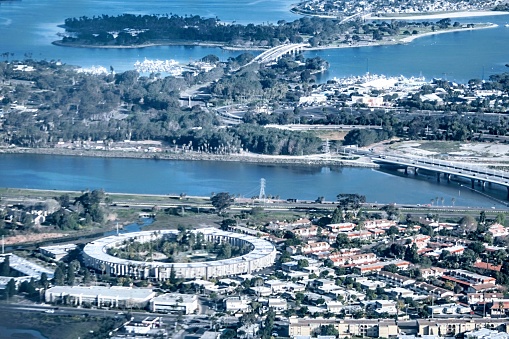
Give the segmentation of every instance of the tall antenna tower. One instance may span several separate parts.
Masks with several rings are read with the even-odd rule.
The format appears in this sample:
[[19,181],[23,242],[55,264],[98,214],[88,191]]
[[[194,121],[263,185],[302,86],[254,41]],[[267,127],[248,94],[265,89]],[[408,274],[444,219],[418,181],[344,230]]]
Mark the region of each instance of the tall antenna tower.
[[265,194],[266,180],[263,178],[261,178],[260,181],[260,185],[259,200],[265,199]]
[[330,149],[330,144],[329,139],[326,139],[326,140],[323,145],[323,149],[325,156],[327,160],[330,160],[331,156]]

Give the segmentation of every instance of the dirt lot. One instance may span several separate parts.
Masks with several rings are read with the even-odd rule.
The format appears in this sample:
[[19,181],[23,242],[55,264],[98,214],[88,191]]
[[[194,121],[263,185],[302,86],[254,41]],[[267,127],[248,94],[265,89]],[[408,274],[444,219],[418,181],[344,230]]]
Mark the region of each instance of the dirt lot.
[[427,157],[433,157],[445,159],[450,161],[473,162],[493,167],[506,168],[509,170],[509,145],[497,143],[461,142],[425,141],[402,141],[379,144],[375,146],[371,146],[377,153],[384,153],[388,152]]
[[5,237],[4,242],[5,240],[5,245],[10,245],[24,243],[33,243],[38,242],[49,239],[61,238],[69,235],[66,233],[33,233],[35,234],[17,235],[13,236]]

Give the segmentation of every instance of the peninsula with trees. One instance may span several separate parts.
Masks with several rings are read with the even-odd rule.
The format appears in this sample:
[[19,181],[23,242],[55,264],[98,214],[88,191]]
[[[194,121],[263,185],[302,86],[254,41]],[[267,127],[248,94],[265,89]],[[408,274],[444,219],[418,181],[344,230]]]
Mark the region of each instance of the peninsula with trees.
[[[211,71],[195,74],[187,73],[181,77],[144,76],[135,71],[101,74],[80,73],[73,67],[45,61],[0,62],[0,78],[4,85],[0,93],[0,143],[4,152],[24,150],[38,152],[49,149],[59,152],[77,152],[90,151],[90,155],[110,156],[179,157],[187,158],[217,156],[221,159],[229,159],[240,154],[299,156],[322,153],[325,140],[334,149],[350,144],[362,146],[396,137],[415,140],[476,141],[502,139],[508,132],[508,119],[504,114],[508,108],[508,73],[494,75],[487,81],[473,79],[466,84],[455,84],[440,79],[428,82],[417,79],[388,79],[373,75],[318,84],[313,72],[321,67],[322,60],[288,56],[271,65],[264,66],[254,63],[240,69],[240,65],[247,65],[254,56],[243,54],[224,63],[211,56],[204,57],[215,66]],[[180,100],[183,89],[201,85],[208,95],[190,105]],[[328,132],[320,132],[319,126],[339,129],[342,133],[334,137]],[[145,152],[137,153],[137,145],[142,145]],[[304,125],[298,130],[289,127]],[[384,88],[380,83],[391,83]]]
[[83,17],[66,19],[64,24],[65,32],[61,40],[53,42],[58,45],[76,47],[92,47],[115,48],[143,47],[155,45],[214,45],[231,48],[246,49],[264,49],[290,43],[306,43],[311,48],[336,48],[386,44],[405,43],[409,37],[425,34],[476,28],[491,27],[486,24],[461,24],[448,18],[442,18],[436,22],[428,21],[418,22],[401,20],[389,22],[366,22],[361,18],[342,19],[315,17],[304,17],[291,22],[281,20],[274,24],[249,24],[225,23],[216,18],[204,18],[199,16],[157,15],[145,15],[123,14],[118,16]]

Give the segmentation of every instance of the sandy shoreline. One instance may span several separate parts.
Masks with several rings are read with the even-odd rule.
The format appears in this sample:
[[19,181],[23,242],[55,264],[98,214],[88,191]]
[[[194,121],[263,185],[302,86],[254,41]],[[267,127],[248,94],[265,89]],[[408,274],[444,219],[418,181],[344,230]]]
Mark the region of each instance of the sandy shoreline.
[[460,11],[458,12],[453,12],[431,13],[419,15],[407,15],[403,14],[390,16],[391,15],[383,16],[366,16],[365,19],[370,20],[424,20],[433,19],[460,18],[479,17],[496,16],[505,15],[509,15],[509,12],[499,11]]
[[[132,49],[152,47],[163,46],[196,46],[219,47],[225,49],[227,48],[223,45],[218,43],[184,42],[172,42],[156,43],[158,42],[135,45],[120,45],[122,46],[114,45],[93,45],[65,43],[60,40],[57,40],[52,42],[53,45],[65,47],[88,48],[113,49]],[[244,48],[238,47],[239,50]],[[245,49],[249,49],[247,46]],[[230,47],[233,48],[238,48],[236,47]]]
[[496,24],[490,24],[492,25],[477,27],[465,28],[461,28],[442,31],[438,31],[419,34],[406,37],[400,40],[401,43],[407,43],[411,42],[416,39],[427,36],[435,35],[439,34],[450,33],[476,30],[494,28],[498,27],[498,25]]

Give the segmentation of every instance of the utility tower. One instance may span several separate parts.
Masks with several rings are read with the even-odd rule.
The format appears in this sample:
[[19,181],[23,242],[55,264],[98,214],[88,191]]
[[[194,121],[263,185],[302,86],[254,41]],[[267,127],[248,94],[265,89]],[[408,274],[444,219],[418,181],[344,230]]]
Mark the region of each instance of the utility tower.
[[331,159],[330,146],[329,138],[328,140],[327,138],[323,145],[323,149],[326,159],[329,160]]
[[266,180],[263,178],[261,178],[260,181],[260,187],[259,196],[259,200],[265,199],[265,192]]

